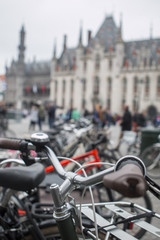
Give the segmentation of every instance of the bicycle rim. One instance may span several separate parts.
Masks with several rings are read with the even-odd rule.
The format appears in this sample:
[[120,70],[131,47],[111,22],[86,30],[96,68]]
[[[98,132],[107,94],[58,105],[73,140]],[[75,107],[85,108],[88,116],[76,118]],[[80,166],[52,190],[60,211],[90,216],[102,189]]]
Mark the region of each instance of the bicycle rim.
[[160,177],[160,171],[159,173],[160,167],[160,146],[151,146],[144,150],[144,152],[142,152],[141,156],[140,156],[144,163],[147,169],[147,174],[152,178],[159,179]]

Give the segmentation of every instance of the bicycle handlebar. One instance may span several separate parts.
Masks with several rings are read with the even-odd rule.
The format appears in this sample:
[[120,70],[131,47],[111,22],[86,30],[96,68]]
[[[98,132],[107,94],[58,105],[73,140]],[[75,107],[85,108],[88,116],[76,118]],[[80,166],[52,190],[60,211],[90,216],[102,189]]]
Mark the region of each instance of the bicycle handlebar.
[[17,150],[21,150],[21,146],[22,142],[25,142],[21,139],[16,139],[4,138],[0,138],[0,148],[6,149]]
[[[94,185],[103,181],[105,186],[113,189],[128,197],[136,197],[143,196],[147,189],[145,180],[144,175],[145,177],[145,167],[140,159],[133,156],[127,156],[119,160],[115,166],[99,172],[93,175],[86,177],[84,177],[72,172],[66,172],[61,165],[58,159],[54,153],[46,144],[48,140],[47,140],[46,136],[42,133],[36,133],[38,134],[33,134],[30,141],[26,140],[18,139],[10,139],[0,138],[0,148],[19,150],[21,151],[26,148],[30,145],[32,149],[37,147],[41,147],[41,150],[45,151],[53,166],[60,177],[67,180],[67,186],[68,190],[71,186],[82,186],[80,185],[89,186]],[[66,185],[64,190],[66,192]]]
[[146,193],[147,189],[147,185],[144,176],[145,171],[145,167],[141,160],[139,158],[131,156],[125,156],[118,161],[115,167],[115,172],[104,176],[104,177],[103,181],[105,186],[114,190],[122,194],[127,197],[133,198],[142,196]]

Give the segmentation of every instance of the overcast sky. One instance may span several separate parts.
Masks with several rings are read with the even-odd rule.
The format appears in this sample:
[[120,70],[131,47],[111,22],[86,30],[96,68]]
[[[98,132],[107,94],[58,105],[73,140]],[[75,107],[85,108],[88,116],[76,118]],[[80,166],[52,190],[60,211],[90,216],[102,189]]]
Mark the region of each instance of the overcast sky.
[[82,24],[83,28],[83,42],[86,43],[87,39],[87,31],[91,29],[93,37],[94,36],[102,23],[106,15],[113,15],[114,19],[118,26],[120,21],[120,16],[122,13],[123,31],[123,37],[125,41],[134,40],[146,39],[150,37],[150,30],[152,25],[152,34],[153,38],[160,38],[160,0],[0,0],[0,69],[0,74],[4,73],[4,67],[6,63],[9,66],[13,58],[17,61],[18,52],[17,48],[19,43],[19,33],[22,26],[24,24],[26,35],[26,41],[25,39],[26,48],[25,57],[26,61],[32,61],[35,56],[37,60],[50,60],[53,54],[54,41],[56,38],[57,46],[57,50],[60,55],[62,49],[64,33],[67,35],[67,43],[68,47],[74,47],[77,45],[78,41],[80,25]]

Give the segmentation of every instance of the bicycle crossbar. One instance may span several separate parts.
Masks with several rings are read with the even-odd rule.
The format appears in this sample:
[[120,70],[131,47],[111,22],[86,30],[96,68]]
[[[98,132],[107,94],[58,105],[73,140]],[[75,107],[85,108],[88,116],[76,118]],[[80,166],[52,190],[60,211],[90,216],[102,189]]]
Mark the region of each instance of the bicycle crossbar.
[[[85,158],[93,156],[94,158],[94,159],[87,162],[84,164],[86,165],[88,164],[100,162],[100,158],[99,158],[97,149],[94,149],[86,153],[73,157],[71,159],[79,161],[82,160],[86,159]],[[45,168],[45,172],[48,173],[54,171],[54,167],[51,165]],[[60,160],[60,164],[63,166],[65,166],[70,163],[70,161],[66,159],[61,161]],[[94,167],[95,167],[95,166],[91,166],[86,170],[88,171]],[[82,173],[82,170],[81,170],[76,173],[80,174]],[[95,165],[98,167],[102,166],[100,165]]]

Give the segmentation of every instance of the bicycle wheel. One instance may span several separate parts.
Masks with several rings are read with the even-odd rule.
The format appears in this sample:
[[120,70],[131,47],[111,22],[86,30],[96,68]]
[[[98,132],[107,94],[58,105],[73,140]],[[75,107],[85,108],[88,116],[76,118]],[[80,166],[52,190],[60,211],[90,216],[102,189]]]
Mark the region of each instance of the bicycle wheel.
[[[106,188],[101,184],[99,187],[97,187],[99,202],[107,202],[109,198],[111,202],[115,201],[115,202],[119,201],[130,202],[131,200],[131,199],[125,197],[116,192]],[[133,199],[132,198],[132,202],[140,205],[147,209],[152,210],[152,204],[150,199],[148,195],[146,194],[144,197]],[[128,233],[139,239],[146,233],[146,231],[137,226],[134,226],[134,230],[133,234],[131,230],[127,230]],[[110,218],[110,212],[105,212],[105,209],[98,209],[98,212],[107,219]],[[151,222],[151,217],[146,217],[144,220],[144,221],[149,222]],[[129,212],[133,210],[131,209],[126,209],[125,207],[125,210]],[[138,214],[140,212],[135,212],[135,214]]]
[[140,152],[140,148],[138,143],[134,143],[130,145],[129,146],[127,152],[127,154],[137,156],[139,156]]
[[159,179],[160,177],[160,172],[159,174],[160,166],[160,144],[158,143],[146,148],[142,153],[140,156],[140,157],[143,161],[147,169],[147,174],[152,178],[154,178]]

